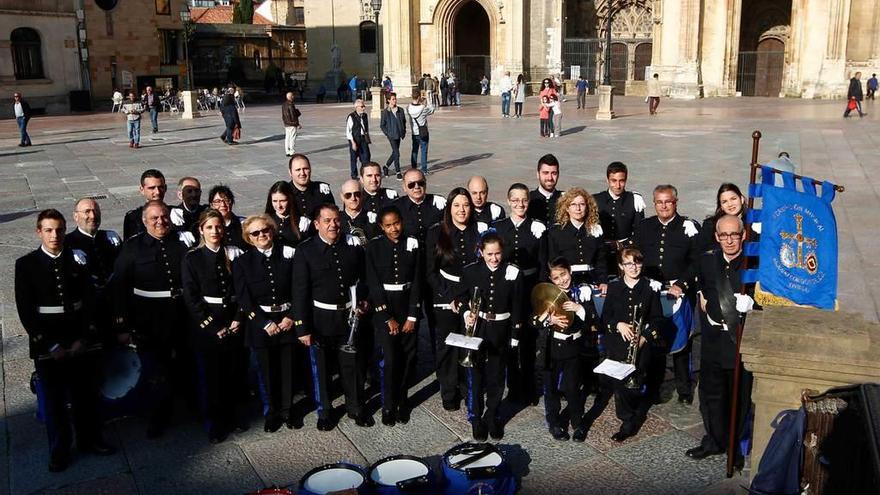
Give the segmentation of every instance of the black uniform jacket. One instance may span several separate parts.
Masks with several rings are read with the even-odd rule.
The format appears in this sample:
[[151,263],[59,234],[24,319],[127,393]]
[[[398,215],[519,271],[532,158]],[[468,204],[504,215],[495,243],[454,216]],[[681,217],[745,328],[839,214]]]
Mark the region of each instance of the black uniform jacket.
[[80,255],[75,256],[72,250],[65,248],[57,258],[52,258],[41,247],[17,259],[15,265],[15,301],[20,320],[29,337],[30,358],[36,359],[49,353],[55,344],[68,348],[77,340],[86,339],[89,335],[88,329],[94,302],[94,287],[86,266],[86,260]]
[[143,211],[144,207],[143,205],[131,210],[130,210],[124,215],[123,226],[123,240],[127,240],[135,235],[145,232],[145,227],[143,223]]
[[426,194],[422,202],[417,204],[406,196],[401,197],[394,201],[394,205],[397,206],[401,213],[404,226],[404,234],[415,237],[421,241],[424,241],[429,228],[442,220],[446,201],[444,197],[432,194]]
[[170,208],[170,215],[171,221],[174,226],[175,230],[188,232],[192,233],[195,239],[199,238],[200,234],[198,230],[198,221],[201,214],[208,209],[208,205],[198,205],[193,211],[186,208],[185,204],[181,202],[179,205]]
[[[625,359],[629,343],[624,341],[617,328],[617,324],[621,322],[632,324],[642,322],[642,336],[646,339],[647,344],[654,345],[662,336],[660,326],[664,319],[660,298],[661,283],[642,277],[632,289],[621,279],[615,280],[609,284],[603,311],[602,320],[606,335],[606,346],[610,358],[617,360]],[[639,306],[635,313],[636,322],[633,321],[634,309]]]
[[326,203],[335,204],[334,197],[328,184],[320,181],[310,181],[306,187],[305,191],[300,191],[292,181],[291,184],[294,194],[296,205],[299,209],[300,214],[310,218],[314,218],[315,208]]
[[586,223],[577,229],[570,221],[563,225],[556,225],[548,230],[544,235],[544,240],[540,257],[541,263],[541,280],[549,280],[549,270],[547,263],[560,256],[564,257],[572,266],[572,280],[577,283],[585,282],[598,284],[607,282],[607,268],[605,262],[605,246],[602,237],[602,228],[598,224],[590,228]]
[[[185,315],[182,298],[181,271],[182,262],[188,247],[180,241],[176,232],[170,232],[161,240],[145,233],[133,237],[125,242],[115,264],[112,288],[116,329],[120,332],[133,331],[140,342],[162,344],[183,337],[179,333],[182,329]],[[164,292],[164,297],[146,297],[135,292],[159,295]]]
[[428,231],[426,242],[426,280],[432,291],[433,303],[438,304],[449,303],[459,291],[460,280],[465,266],[477,260],[477,248],[480,237],[480,231],[485,229],[485,224],[470,223],[463,231],[453,226],[451,230],[453,254],[450,260],[443,259],[437,255],[435,251],[441,231],[441,225],[437,224]]
[[621,241],[626,239],[630,241],[634,231],[644,218],[645,203],[643,197],[637,192],[626,191],[616,199],[612,197],[610,192],[606,190],[593,195],[598,207],[601,226],[606,240]]
[[[580,294],[591,295],[591,289],[589,285],[583,284],[570,288],[566,291],[570,298],[584,308],[583,313],[577,314],[567,328],[563,329],[544,325],[535,315],[532,319],[532,325],[539,329],[538,350],[537,360],[540,366],[546,366],[548,360],[561,361],[579,358],[582,354],[588,350],[593,339],[590,333],[597,318],[594,306],[588,296],[582,298]],[[557,333],[573,335],[580,332],[581,336],[576,339],[558,339],[553,336]]]
[[697,271],[700,252],[700,238],[697,223],[680,215],[677,215],[665,225],[655,216],[646,219],[640,223],[635,233],[634,242],[644,256],[643,276],[665,283],[671,280],[676,280],[676,285],[686,291],[693,287]]
[[[398,199],[398,194],[396,190],[380,187],[375,194],[370,194],[365,190],[362,191],[362,199],[363,203],[362,210],[367,212],[371,212],[376,216],[382,208],[391,204]],[[374,217],[369,220],[372,223],[376,223],[378,220]]]
[[[238,305],[243,315],[246,324],[245,335],[245,344],[250,347],[259,348],[295,342],[296,337],[292,329],[270,337],[265,328],[271,323],[278,323],[285,317],[294,320],[294,310],[292,300],[294,248],[275,242],[269,256],[255,248],[245,252],[233,262],[233,279]],[[266,311],[276,307],[280,311]]]
[[350,217],[348,212],[346,211],[341,212],[341,219],[346,228],[345,233],[353,233],[355,228],[362,230],[367,241],[377,236],[381,233],[381,229],[378,224],[374,222],[370,222],[370,213],[362,209],[354,217]]
[[236,300],[231,269],[232,262],[243,252],[235,246],[224,247],[215,252],[206,246],[202,246],[187,253],[183,261],[182,274],[183,297],[186,304],[191,324],[193,342],[196,348],[205,348],[220,342],[216,332],[224,328],[228,328],[233,320],[243,322]]
[[496,203],[490,201],[485,203],[483,207],[479,212],[475,208],[473,211],[474,216],[477,221],[483,222],[490,226],[506,217],[505,209]]
[[728,262],[720,249],[702,254],[699,261],[698,289],[706,301],[706,312],[700,311],[702,341],[701,358],[720,363],[726,369],[733,369],[736,353],[735,332],[741,316],[735,309],[735,295],[741,288],[741,271],[746,268],[742,254]]
[[66,247],[74,251],[79,250],[85,255],[87,269],[91,276],[96,288],[101,289],[107,285],[113,273],[114,264],[122,245],[122,240],[114,230],[98,230],[93,237],[77,228],[66,235],[64,242]]
[[[464,269],[456,300],[461,306],[462,316],[469,308],[469,303],[475,288],[479,288],[481,292],[481,302],[480,311],[489,318],[479,317],[476,335],[491,343],[495,348],[507,348],[510,344],[510,339],[517,339],[519,330],[522,326],[524,316],[527,314],[523,301],[523,279],[521,270],[515,265],[503,262],[493,271],[489,267],[482,260],[469,264]],[[510,317],[499,321],[489,321],[505,313],[509,313]]]
[[350,286],[357,286],[357,302],[366,299],[364,250],[356,237],[349,235],[342,236],[332,246],[324,241],[318,234],[300,244],[296,251],[293,264],[294,274],[293,297],[296,314],[295,325],[297,335],[336,336],[348,335],[349,330],[345,324],[339,324],[347,319],[350,309],[328,310],[315,307],[316,303],[343,307],[351,301]]
[[296,222],[298,231],[298,234],[294,232],[293,225],[294,219],[292,215],[281,217],[273,211],[268,215],[274,219],[278,226],[278,231],[275,238],[276,241],[286,246],[295,247],[301,242],[312,234],[312,222],[307,216],[300,216]]
[[541,240],[546,232],[546,226],[540,221],[526,217],[518,226],[509,218],[502,219],[495,223],[496,232],[502,239],[504,243],[503,254],[503,261],[518,265],[526,278],[536,278],[538,269],[540,263],[539,259],[541,244]]
[[[401,324],[408,319],[417,320],[421,313],[420,304],[424,274],[422,269],[423,265],[424,247],[413,237],[402,237],[396,244],[383,235],[372,239],[366,246],[366,278],[370,301],[377,317],[383,322],[394,319]],[[392,286],[403,286],[403,291],[398,287]],[[385,285],[391,286],[386,290]]]
[[527,216],[534,219],[539,220],[547,225],[556,225],[556,204],[563,191],[555,190],[548,199],[538,188],[529,192],[529,203],[527,211]]
[[244,251],[248,251],[252,246],[243,240],[241,222],[243,218],[236,215],[232,214],[228,224],[225,225],[224,234],[224,240],[223,244],[227,246],[234,246]]

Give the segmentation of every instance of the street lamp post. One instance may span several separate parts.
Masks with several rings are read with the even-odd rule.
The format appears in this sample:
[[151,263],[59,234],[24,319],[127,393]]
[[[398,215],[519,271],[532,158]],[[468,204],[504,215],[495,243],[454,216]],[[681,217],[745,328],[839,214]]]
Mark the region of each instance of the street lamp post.
[[374,13],[376,34],[375,36],[376,44],[376,63],[375,76],[376,86],[371,88],[372,107],[371,108],[371,117],[378,119],[381,118],[382,105],[382,84],[381,51],[381,40],[379,34],[379,16],[382,5],[382,0],[370,0],[370,5]]
[[606,16],[605,42],[604,53],[605,63],[603,69],[603,80],[602,84],[606,86],[611,86],[611,29],[612,14],[609,6],[608,12]]
[[184,49],[184,54],[186,66],[185,75],[186,82],[181,96],[184,106],[182,118],[187,119],[191,119],[200,116],[197,106],[197,97],[192,90],[192,76],[188,51],[188,43],[194,28],[191,13],[187,1],[183,1],[179,13],[180,19],[183,25]]

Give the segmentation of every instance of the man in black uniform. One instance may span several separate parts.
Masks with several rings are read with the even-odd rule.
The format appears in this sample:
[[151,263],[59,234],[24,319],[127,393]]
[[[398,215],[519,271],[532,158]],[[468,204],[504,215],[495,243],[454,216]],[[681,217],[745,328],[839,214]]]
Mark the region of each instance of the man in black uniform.
[[[382,187],[382,174],[380,165],[375,162],[369,162],[360,168],[360,180],[363,192],[362,196],[363,210],[367,212],[367,218],[370,223],[377,224],[377,217],[380,210],[387,206],[391,205],[399,196],[395,190]],[[377,232],[380,230],[377,225]]]
[[343,210],[341,215],[341,219],[345,228],[345,233],[354,235],[358,237],[362,237],[363,244],[380,233],[378,225],[374,222],[370,222],[368,218],[368,212],[364,211],[363,206],[363,192],[360,184],[357,180],[349,179],[342,184],[340,191],[340,196],[343,206]]
[[[154,169],[148,169],[141,174],[139,190],[146,202],[155,201],[163,201],[167,191],[167,187],[165,178],[161,171]],[[127,240],[137,234],[144,232],[143,214],[144,206],[130,210],[125,214],[123,224],[123,240]]]
[[199,180],[190,176],[179,179],[177,187],[177,198],[181,201],[179,205],[170,208],[170,214],[171,220],[175,230],[182,232],[191,232],[196,240],[199,236],[197,223],[202,212],[209,207],[200,203],[202,190]]
[[[644,256],[644,275],[661,283],[668,292],[667,298],[684,298],[678,311],[692,312],[693,290],[698,266],[700,237],[696,222],[677,214],[677,189],[671,185],[657,185],[652,193],[656,215],[641,222],[635,232],[634,242]],[[668,330],[664,332],[665,347],[673,356],[673,365],[679,402],[690,404],[693,398],[690,364],[691,344],[689,336],[691,328],[677,328],[672,317],[668,323]],[[666,352],[655,352],[653,358],[648,392],[655,401],[659,396],[659,390],[664,374],[659,367],[665,367]]]
[[125,242],[114,267],[113,291],[115,322],[119,342],[125,344],[135,341],[142,359],[155,364],[155,375],[148,378],[154,399],[151,404],[147,434],[148,438],[157,438],[163,434],[170,421],[172,412],[172,400],[169,381],[173,379],[177,383],[185,383],[191,379],[187,376],[172,377],[173,356],[187,343],[186,312],[182,297],[181,264],[188,247],[172,232],[168,207],[160,201],[154,199],[144,206],[142,217],[146,232]]
[[293,189],[296,205],[299,209],[300,214],[313,219],[313,210],[324,203],[335,204],[334,197],[328,184],[320,181],[312,181],[310,161],[305,155],[297,153],[292,156],[289,161],[289,172]]
[[[96,308],[107,308],[111,303],[110,293],[106,289],[112,275],[115,261],[121,249],[122,241],[116,232],[111,230],[101,230],[101,212],[99,204],[92,198],[83,198],[76,203],[73,216],[77,227],[65,236],[65,245],[72,250],[82,252],[86,261],[86,268],[91,276],[95,289]],[[105,339],[110,336],[112,327],[112,314],[108,311],[95,311],[94,317],[99,339]]]
[[384,234],[372,240],[366,247],[366,275],[371,303],[374,307],[373,324],[382,346],[382,361],[380,367],[383,382],[382,393],[382,423],[388,426],[409,422],[411,407],[408,401],[408,390],[416,375],[417,330],[421,313],[421,293],[424,275],[422,270],[424,250],[416,238],[402,236],[403,226],[400,213],[395,206],[389,206],[380,211],[378,222]]
[[600,220],[606,245],[607,273],[611,276],[617,273],[617,254],[619,250],[633,244],[632,236],[636,228],[644,218],[645,203],[643,197],[637,192],[631,192],[626,190],[628,175],[627,166],[621,162],[612,162],[606,169],[607,190],[593,195],[598,207]]
[[67,402],[71,403],[79,451],[111,456],[116,451],[102,440],[99,416],[96,412],[97,392],[94,386],[96,375],[93,357],[85,352],[88,345],[90,317],[94,307],[92,280],[87,270],[85,255],[64,248],[66,221],[59,211],[51,209],[38,213],[36,232],[42,243],[39,248],[15,261],[15,300],[20,320],[29,337],[30,356],[34,361],[39,383],[45,397],[46,413],[45,417],[50,451],[49,471],[57,472],[65,470],[71,461],[69,449],[73,439]]
[[[507,196],[510,209],[510,217],[499,220],[495,225],[495,229],[503,241],[504,248],[503,255],[504,261],[515,264],[521,269],[523,280],[524,305],[529,306],[531,290],[537,282],[540,245],[546,226],[540,221],[526,217],[529,203],[529,190],[524,184],[516,183],[509,187]],[[508,391],[508,398],[518,402],[537,405],[539,397],[536,393],[535,366],[535,359],[537,331],[532,325],[524,325],[520,332],[519,345],[509,353],[507,377]]]
[[420,241],[424,242],[427,230],[442,219],[446,201],[445,197],[427,193],[427,183],[424,175],[419,169],[408,169],[404,175],[403,181],[406,195],[395,200],[393,204],[400,210],[404,225],[404,234],[415,237]]
[[[742,250],[744,228],[740,218],[727,214],[716,222],[715,236],[721,248],[704,254],[700,257],[698,281],[700,314],[702,335],[701,364],[699,387],[700,408],[706,433],[698,446],[685,452],[688,457],[699,459],[723,453],[728,445],[732,387],[736,354],[736,335],[737,325],[754,306],[754,302],[749,295],[739,293],[741,285],[741,275],[746,266]],[[752,374],[740,368],[740,382],[735,439],[740,440],[746,416],[751,406]],[[734,465],[742,468],[743,458],[740,449],[736,448]]]
[[539,159],[536,174],[539,184],[537,188],[531,192],[529,197],[528,216],[534,219],[539,220],[549,227],[556,224],[556,204],[562,193],[556,189],[558,181],[560,165],[558,159],[552,154],[546,154]]
[[[344,351],[350,334],[350,317],[359,318],[368,311],[364,292],[364,251],[356,237],[344,234],[339,211],[335,205],[326,204],[317,208],[314,223],[318,234],[300,244],[294,256],[293,277],[293,296],[296,332],[300,341],[310,347],[319,430],[328,431],[333,428],[332,407],[329,393],[332,374],[328,361],[334,358],[339,362],[339,372],[344,390],[346,407],[349,417],[353,418],[358,426],[369,427],[374,425],[374,421],[364,407],[363,389],[364,381],[362,360],[366,360],[371,349],[360,344],[357,339],[370,330],[359,329],[355,337],[356,352]],[[355,292],[355,308],[352,304],[351,292]]]
[[[474,335],[483,339],[478,351],[471,353],[474,366],[467,369],[468,379],[468,418],[472,425],[474,440],[481,441],[487,440],[487,432],[495,440],[501,440],[504,434],[503,425],[497,412],[504,390],[506,354],[511,346],[518,343],[518,332],[522,326],[523,308],[523,279],[521,271],[516,265],[502,262],[503,242],[497,234],[489,233],[482,238],[480,245],[482,259],[465,267],[460,286],[463,291],[453,303],[454,309],[463,313],[466,329],[476,324],[476,331]],[[482,303],[477,314],[471,313],[469,303],[476,287],[481,291]]]
[[495,222],[505,218],[505,212],[502,206],[488,200],[489,187],[485,177],[479,176],[473,176],[468,181],[467,188],[473,202],[474,214],[476,220],[484,223],[488,226],[492,226]]

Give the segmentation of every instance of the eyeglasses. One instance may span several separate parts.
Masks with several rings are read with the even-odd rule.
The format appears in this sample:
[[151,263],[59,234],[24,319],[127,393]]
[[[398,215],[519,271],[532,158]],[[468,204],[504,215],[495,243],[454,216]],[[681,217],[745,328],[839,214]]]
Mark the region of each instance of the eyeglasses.
[[740,240],[743,236],[743,232],[738,232],[728,233],[715,233],[720,241],[736,240]]
[[211,204],[219,206],[220,205],[231,205],[232,201],[224,199],[216,199],[211,201]]
[[265,227],[265,228],[257,230],[251,231],[248,233],[250,236],[255,238],[261,235],[268,235],[274,231],[271,227]]
[[639,267],[643,266],[643,262],[628,262],[624,263],[620,264],[625,268],[632,268]]
[[343,194],[343,198],[345,199],[360,198],[361,196],[361,192],[359,191],[354,191],[352,192],[344,192]]
[[415,181],[407,183],[407,188],[409,189],[413,189],[417,187],[422,188],[426,187],[426,181],[424,180],[417,180],[419,181]]
[[674,204],[678,201],[674,199],[670,200],[655,200],[654,203],[656,205],[661,205]]
[[510,199],[509,201],[514,204],[526,204],[530,201],[527,199]]

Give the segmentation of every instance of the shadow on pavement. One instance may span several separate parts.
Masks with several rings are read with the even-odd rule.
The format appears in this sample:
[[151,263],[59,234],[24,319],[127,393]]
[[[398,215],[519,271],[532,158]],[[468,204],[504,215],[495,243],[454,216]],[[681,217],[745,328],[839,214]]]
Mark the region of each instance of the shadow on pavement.
[[440,162],[431,167],[430,171],[435,172],[443,170],[446,170],[462,166],[468,165],[476,161],[483,160],[492,157],[494,153],[480,153],[482,154],[471,155],[456,159]]
[[585,127],[587,126],[577,126],[575,127],[570,128],[563,130],[563,132],[559,135],[564,136],[571,134],[575,134],[582,131],[587,128]]
[[18,212],[0,214],[0,224],[9,222],[25,217],[37,214],[37,211],[22,211]]
[[43,151],[41,148],[37,150],[21,151],[4,153],[0,153],[0,158],[8,156],[24,155],[29,154],[38,153]]

